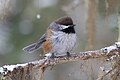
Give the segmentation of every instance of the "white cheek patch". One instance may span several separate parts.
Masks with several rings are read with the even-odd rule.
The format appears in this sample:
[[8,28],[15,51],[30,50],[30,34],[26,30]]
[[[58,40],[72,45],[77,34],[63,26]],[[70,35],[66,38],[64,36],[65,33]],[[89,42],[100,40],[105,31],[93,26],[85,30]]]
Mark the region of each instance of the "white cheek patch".
[[68,25],[69,26],[62,25],[61,24],[61,28],[64,29],[68,28],[70,26]]

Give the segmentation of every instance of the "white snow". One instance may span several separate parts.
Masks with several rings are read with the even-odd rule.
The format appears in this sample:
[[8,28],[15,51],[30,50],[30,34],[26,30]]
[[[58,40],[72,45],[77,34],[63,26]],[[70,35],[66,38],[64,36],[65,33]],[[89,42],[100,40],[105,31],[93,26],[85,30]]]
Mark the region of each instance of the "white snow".
[[3,73],[4,71],[2,67],[0,67],[0,73]]
[[117,45],[113,45],[111,46],[100,49],[103,50],[104,50],[108,53],[114,49],[118,48],[115,46]]
[[[24,63],[26,64],[22,64],[10,65],[6,65],[2,67],[0,67],[0,73],[6,72],[9,71],[13,71],[13,69],[19,67],[19,66],[23,67],[27,65],[29,63]],[[4,70],[5,68],[6,70],[7,71]]]
[[119,48],[120,46],[120,42],[115,42],[115,43]]

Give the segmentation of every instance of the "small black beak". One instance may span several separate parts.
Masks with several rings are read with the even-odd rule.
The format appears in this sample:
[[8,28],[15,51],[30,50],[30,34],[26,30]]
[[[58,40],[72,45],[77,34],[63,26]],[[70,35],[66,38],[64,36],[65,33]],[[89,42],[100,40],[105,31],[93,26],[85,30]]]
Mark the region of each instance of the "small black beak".
[[72,25],[69,26],[72,27],[77,26],[74,24]]

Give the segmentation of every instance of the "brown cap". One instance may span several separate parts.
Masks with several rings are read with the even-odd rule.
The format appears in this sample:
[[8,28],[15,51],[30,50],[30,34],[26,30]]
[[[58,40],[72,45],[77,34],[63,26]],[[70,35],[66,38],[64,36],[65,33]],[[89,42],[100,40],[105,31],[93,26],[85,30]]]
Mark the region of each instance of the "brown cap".
[[62,17],[56,20],[55,19],[55,23],[62,25],[73,25],[73,22],[71,18],[67,16],[63,17]]

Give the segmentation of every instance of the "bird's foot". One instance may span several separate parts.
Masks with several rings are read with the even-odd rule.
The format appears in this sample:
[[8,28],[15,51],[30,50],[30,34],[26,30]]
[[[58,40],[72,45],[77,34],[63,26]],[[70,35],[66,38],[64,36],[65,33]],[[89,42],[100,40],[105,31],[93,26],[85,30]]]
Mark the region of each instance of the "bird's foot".
[[67,59],[69,59],[69,57],[71,57],[70,53],[68,52],[65,54],[67,55]]

